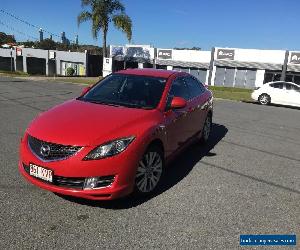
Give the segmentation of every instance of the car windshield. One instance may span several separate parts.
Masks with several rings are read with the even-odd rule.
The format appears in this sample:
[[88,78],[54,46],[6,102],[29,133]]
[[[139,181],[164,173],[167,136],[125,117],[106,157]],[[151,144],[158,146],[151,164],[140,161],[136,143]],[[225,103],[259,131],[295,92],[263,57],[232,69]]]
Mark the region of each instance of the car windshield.
[[142,76],[119,74],[112,74],[106,78],[94,87],[84,95],[77,99],[84,101],[102,104],[117,106],[122,106],[135,108],[152,109],[156,108],[161,98],[166,83],[166,79],[162,78],[146,76]]

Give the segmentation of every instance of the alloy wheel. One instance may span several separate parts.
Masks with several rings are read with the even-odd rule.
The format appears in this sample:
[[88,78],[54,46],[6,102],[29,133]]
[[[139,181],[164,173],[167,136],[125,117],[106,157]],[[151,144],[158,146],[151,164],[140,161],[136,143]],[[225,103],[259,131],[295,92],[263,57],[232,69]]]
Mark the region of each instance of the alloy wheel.
[[202,135],[203,139],[205,142],[208,141],[211,129],[212,122],[211,120],[211,116],[207,116],[203,129],[203,133]]
[[267,105],[269,102],[269,96],[265,94],[261,95],[259,98],[259,102],[263,105]]
[[139,163],[139,164],[136,175],[136,186],[139,191],[143,193],[148,193],[154,190],[158,184],[161,178],[163,169],[163,161],[161,156],[158,152],[148,151],[144,156],[142,160]]

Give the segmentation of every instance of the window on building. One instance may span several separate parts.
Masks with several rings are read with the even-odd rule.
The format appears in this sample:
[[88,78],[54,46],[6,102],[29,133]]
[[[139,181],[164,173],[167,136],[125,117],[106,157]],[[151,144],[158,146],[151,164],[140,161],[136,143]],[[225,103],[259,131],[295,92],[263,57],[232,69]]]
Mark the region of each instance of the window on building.
[[280,81],[281,75],[282,74],[275,74],[274,77],[273,81]]
[[293,75],[286,75],[285,80],[287,82],[293,82]]
[[167,66],[165,65],[158,65],[157,63],[156,68],[157,69],[162,69],[167,70]]
[[275,74],[271,73],[265,73],[264,82],[264,84],[270,82],[274,81],[273,80],[273,75]]

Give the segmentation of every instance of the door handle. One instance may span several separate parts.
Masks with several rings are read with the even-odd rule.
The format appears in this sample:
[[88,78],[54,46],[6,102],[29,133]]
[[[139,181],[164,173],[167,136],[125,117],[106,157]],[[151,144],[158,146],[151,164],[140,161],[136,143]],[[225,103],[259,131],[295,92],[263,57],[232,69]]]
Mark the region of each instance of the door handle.
[[178,111],[179,117],[183,117],[181,116],[185,117],[187,115],[188,111]]

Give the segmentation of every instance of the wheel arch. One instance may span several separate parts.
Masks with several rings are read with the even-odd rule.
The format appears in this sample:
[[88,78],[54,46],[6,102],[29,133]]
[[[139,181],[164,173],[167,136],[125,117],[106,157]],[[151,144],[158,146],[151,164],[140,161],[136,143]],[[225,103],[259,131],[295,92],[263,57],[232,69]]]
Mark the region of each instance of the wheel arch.
[[155,147],[155,146],[159,147],[162,151],[164,156],[165,156],[165,148],[162,140],[158,138],[153,139],[149,144],[148,143],[147,150],[151,147]]

